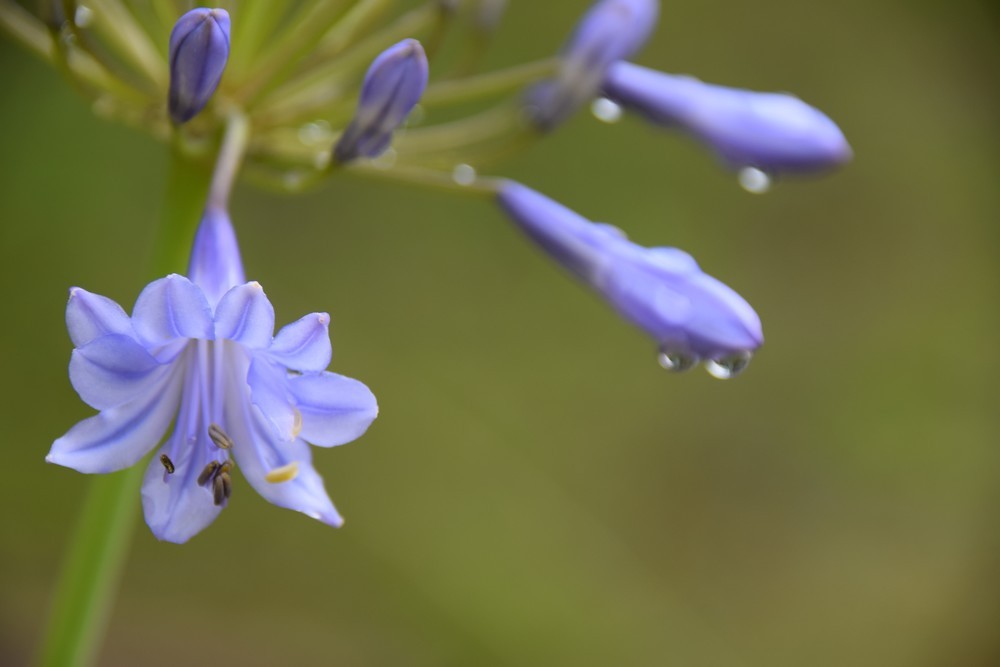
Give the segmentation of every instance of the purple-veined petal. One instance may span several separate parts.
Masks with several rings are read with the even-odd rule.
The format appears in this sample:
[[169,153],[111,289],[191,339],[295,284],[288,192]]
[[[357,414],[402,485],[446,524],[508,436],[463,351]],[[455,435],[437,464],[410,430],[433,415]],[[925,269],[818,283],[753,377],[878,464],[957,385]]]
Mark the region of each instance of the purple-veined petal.
[[[215,505],[212,489],[197,484],[197,478],[205,467],[215,454],[208,444],[184,437],[185,432],[178,428],[164,447],[151,459],[144,476],[142,491],[142,500],[145,519],[151,530],[158,539],[175,543],[184,543],[214,521],[225,506]],[[160,454],[167,454],[173,463],[174,473],[167,474],[160,460]]]
[[[334,527],[342,526],[343,520],[332,503],[325,489],[322,478],[312,466],[310,447],[301,439],[284,442],[275,440],[258,409],[254,406],[236,406],[227,422],[234,440],[234,457],[243,476],[259,494],[274,505],[297,511]],[[272,471],[293,464],[297,473],[292,479],[276,483],[267,481],[267,475]],[[236,414],[241,407],[245,407],[250,414],[246,413],[241,417]]]
[[81,288],[73,287],[70,291],[66,312],[66,324],[71,339],[75,347],[82,347],[96,338],[108,334],[124,334],[134,336],[131,320],[122,308],[114,301],[106,297],[89,292]]
[[251,362],[244,382],[249,386],[251,402],[260,409],[271,426],[274,437],[279,440],[288,441],[296,437],[298,417],[290,394],[287,387],[288,374],[285,368],[271,361],[264,355],[256,355]]
[[127,334],[109,334],[96,339],[84,346],[73,351],[69,368],[70,381],[82,400],[92,407],[99,410],[109,409],[130,401],[150,388],[162,384],[172,369],[170,364],[162,364],[149,354],[144,347]]
[[181,373],[176,372],[166,377],[162,387],[150,387],[146,393],[125,404],[102,412],[78,423],[53,444],[46,461],[72,468],[82,473],[109,473],[129,467],[137,462],[159,442],[177,411],[182,383]]
[[211,310],[202,290],[185,277],[176,274],[172,274],[148,285],[139,296],[133,310],[133,325],[141,341],[149,348],[157,348],[180,338],[212,339],[214,334],[214,324]]
[[215,312],[215,338],[235,341],[251,349],[263,349],[270,345],[274,329],[274,309],[259,283],[251,282],[231,288],[220,300]]
[[326,447],[340,445],[354,440],[363,435],[379,412],[375,397],[366,385],[354,379],[328,372],[289,377],[288,386],[301,416],[301,437],[312,444]]
[[326,369],[332,357],[332,348],[329,335],[329,325],[330,319],[328,313],[312,313],[282,328],[275,337],[267,353],[270,358],[288,368],[300,371],[321,371]]

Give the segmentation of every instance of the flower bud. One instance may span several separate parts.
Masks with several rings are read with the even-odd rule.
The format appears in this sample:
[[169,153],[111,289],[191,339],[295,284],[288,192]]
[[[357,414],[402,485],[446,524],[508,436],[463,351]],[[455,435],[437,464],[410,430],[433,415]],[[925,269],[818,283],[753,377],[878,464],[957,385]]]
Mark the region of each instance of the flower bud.
[[340,163],[347,163],[359,157],[375,158],[389,147],[394,131],[401,125],[420,98],[428,82],[428,62],[422,46],[417,40],[407,39],[387,49],[376,58],[368,70],[363,83],[355,116],[340,137],[334,148],[334,158]]
[[206,106],[219,84],[229,56],[230,30],[230,18],[227,10],[200,8],[188,12],[179,19],[172,30],[169,46],[170,80],[169,101],[169,114],[174,123],[180,125],[190,120]]
[[591,222],[569,209],[521,184],[508,181],[499,189],[498,202],[505,213],[546,252],[602,296],[623,318],[647,332],[667,354],[681,355],[689,360],[706,359],[723,360],[736,355],[745,358],[763,343],[760,320],[750,305],[732,289],[702,271],[691,256],[675,248],[646,248],[631,242],[616,228]]
[[562,52],[560,70],[553,79],[537,85],[530,90],[526,102],[530,117],[540,129],[549,130],[566,119],[581,106],[598,94],[609,66],[618,61],[632,56],[642,47],[651,34],[658,17],[659,5],[657,0],[599,0],[583,17]]
[[679,127],[706,144],[731,168],[754,167],[770,172],[791,171],[813,171],[838,165],[850,160],[852,152],[842,132],[832,120],[820,111],[790,94],[757,92],[708,84],[689,77],[668,74],[624,62],[618,62],[609,68],[603,86],[604,94],[629,109],[637,111],[655,123],[668,127]]

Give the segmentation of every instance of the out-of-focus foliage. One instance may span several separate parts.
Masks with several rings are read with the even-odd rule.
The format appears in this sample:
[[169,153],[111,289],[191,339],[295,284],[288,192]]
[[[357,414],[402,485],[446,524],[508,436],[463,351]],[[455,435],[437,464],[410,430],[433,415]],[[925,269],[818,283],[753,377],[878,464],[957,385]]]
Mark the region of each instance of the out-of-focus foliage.
[[[1000,556],[996,333],[998,329],[998,34],[982,3],[914,3],[903,0],[745,3],[728,1],[664,3],[659,31],[639,63],[724,84],[795,92],[839,122],[855,150],[856,162],[831,178],[780,183],[767,196],[748,195],[692,141],[664,135],[635,119],[607,127],[583,114],[503,170],[596,220],[613,222],[644,244],[676,244],[750,300],[762,317],[768,342],[743,377],[725,384],[699,372],[677,377],[659,370],[650,344],[528,246],[496,211],[481,202],[339,178],[313,194],[288,199],[240,187],[232,207],[250,278],[262,281],[284,323],[315,307],[331,312],[335,370],[366,381],[379,398],[382,414],[364,440],[315,457],[347,525],[338,531],[267,505],[242,485],[214,528],[179,549],[139,530],[102,656],[101,665],[239,664],[244,665],[700,665],[726,667],[984,667],[1000,663]],[[144,283],[165,175],[166,149],[145,136],[97,120],[56,73],[4,41],[0,43],[0,274],[5,310],[0,336],[0,440],[3,444],[0,546],[0,665],[24,665],[32,651],[86,482],[84,476],[42,462],[51,441],[88,413],[65,378],[70,348],[61,320],[68,287],[77,284],[130,305]],[[554,52],[584,2],[513,2],[490,61],[498,65]]]

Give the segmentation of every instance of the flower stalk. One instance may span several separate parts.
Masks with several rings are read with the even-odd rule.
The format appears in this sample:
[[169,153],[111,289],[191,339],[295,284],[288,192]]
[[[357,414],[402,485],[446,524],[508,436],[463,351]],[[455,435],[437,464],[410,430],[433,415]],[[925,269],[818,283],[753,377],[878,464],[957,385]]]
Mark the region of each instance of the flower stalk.
[[[41,667],[87,667],[95,662],[124,569],[136,522],[139,505],[136,501],[144,472],[143,467],[138,465],[115,474],[91,476],[86,498],[59,577],[37,664]],[[172,151],[171,166],[154,260],[149,273],[154,277],[185,270],[195,229],[199,222],[209,182],[206,171]],[[220,149],[217,171],[234,174],[245,147],[248,123],[243,115],[233,114]],[[231,180],[225,185],[213,196],[228,196]]]

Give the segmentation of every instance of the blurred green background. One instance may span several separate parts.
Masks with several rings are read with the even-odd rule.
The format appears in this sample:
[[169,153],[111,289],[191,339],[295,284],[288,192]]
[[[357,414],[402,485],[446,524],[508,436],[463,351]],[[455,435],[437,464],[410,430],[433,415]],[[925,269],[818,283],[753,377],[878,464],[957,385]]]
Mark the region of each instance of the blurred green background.
[[[561,131],[494,171],[522,180],[592,218],[617,224],[641,243],[678,245],[753,303],[763,320],[768,343],[742,378],[722,383],[699,371],[675,377],[657,367],[653,346],[532,248],[486,203],[344,177],[306,196],[285,197],[240,187],[232,206],[250,277],[264,284],[283,324],[315,309],[331,312],[335,370],[365,381],[379,397],[381,415],[364,439],[314,457],[347,524],[337,531],[266,503],[238,479],[233,502],[217,523],[183,547],[160,543],[140,526],[100,660],[101,665],[591,665],[944,667],[1000,665],[1000,467],[997,390],[1000,49],[996,17],[985,3],[863,0],[832,2],[664,1],[660,28],[638,62],[724,84],[795,92],[836,119],[855,148],[856,162],[826,179],[784,181],[763,197],[747,194],[693,142],[654,130],[635,118],[607,127],[583,112]],[[71,348],[62,323],[67,288],[77,284],[131,306],[145,279],[166,173],[166,148],[139,133],[98,120],[57,74],[4,39],[0,44],[0,282],[5,304],[0,340],[0,504],[0,665],[25,665],[31,659],[87,478],[42,462],[50,442],[91,411],[75,395],[65,374]],[[499,66],[554,52],[586,2],[512,2],[489,62]]]

